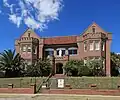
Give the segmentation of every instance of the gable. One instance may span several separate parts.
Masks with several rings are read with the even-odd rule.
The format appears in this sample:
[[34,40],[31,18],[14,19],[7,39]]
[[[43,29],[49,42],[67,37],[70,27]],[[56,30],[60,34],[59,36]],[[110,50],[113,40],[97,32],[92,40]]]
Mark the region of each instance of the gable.
[[27,29],[22,35],[20,38],[25,37],[30,37],[28,36],[36,38],[41,38],[31,29]]
[[106,33],[99,25],[94,22],[83,32],[83,34],[88,33],[93,33],[96,32],[94,33],[99,32]]

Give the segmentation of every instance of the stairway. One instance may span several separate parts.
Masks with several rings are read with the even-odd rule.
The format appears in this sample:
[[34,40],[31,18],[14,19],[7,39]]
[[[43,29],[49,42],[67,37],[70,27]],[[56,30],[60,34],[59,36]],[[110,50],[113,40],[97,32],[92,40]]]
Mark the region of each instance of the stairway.
[[52,77],[55,78],[65,78],[65,75],[63,74],[56,74]]

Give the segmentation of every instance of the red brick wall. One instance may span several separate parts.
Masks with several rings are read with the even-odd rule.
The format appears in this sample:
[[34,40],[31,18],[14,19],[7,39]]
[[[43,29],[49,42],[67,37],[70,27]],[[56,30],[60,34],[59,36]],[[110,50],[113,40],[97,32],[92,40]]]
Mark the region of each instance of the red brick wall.
[[42,93],[45,94],[76,94],[89,95],[107,95],[120,96],[120,90],[103,90],[89,89],[53,89],[51,90],[42,90]]
[[34,90],[30,88],[0,88],[0,93],[15,93],[18,94],[16,93],[21,94],[34,94]]
[[36,92],[35,87],[35,85],[33,85],[29,88],[12,88],[12,85],[10,88],[10,86],[7,88],[0,88],[0,93],[9,93],[22,94],[34,94]]

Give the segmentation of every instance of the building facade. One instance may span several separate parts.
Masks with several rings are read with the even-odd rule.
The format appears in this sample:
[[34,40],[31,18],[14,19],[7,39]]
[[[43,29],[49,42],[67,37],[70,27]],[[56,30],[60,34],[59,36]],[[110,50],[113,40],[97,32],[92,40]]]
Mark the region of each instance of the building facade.
[[29,64],[33,63],[36,59],[41,58],[49,58],[52,64],[53,61],[54,63],[54,70],[56,74],[63,74],[64,72],[64,70],[62,68],[63,65],[68,61],[73,59],[74,60],[79,60],[83,59],[85,63],[89,60],[96,59],[103,59],[103,63],[106,75],[106,76],[110,76],[111,71],[110,68],[110,50],[111,42],[112,38],[111,33],[104,31],[100,26],[95,23],[92,23],[81,35],[77,36],[68,36],[58,37],[42,38],[40,37],[30,29],[26,30],[22,36],[18,39],[16,39],[15,44],[16,52],[20,54]]

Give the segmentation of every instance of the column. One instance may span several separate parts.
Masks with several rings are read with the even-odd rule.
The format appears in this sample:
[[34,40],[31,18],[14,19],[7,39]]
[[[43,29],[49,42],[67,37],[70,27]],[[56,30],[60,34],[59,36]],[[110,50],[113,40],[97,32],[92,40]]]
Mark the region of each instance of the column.
[[54,49],[54,57],[56,57],[57,53],[56,49]]
[[111,76],[111,71],[110,58],[110,50],[111,40],[107,40],[106,43],[106,76]]
[[68,49],[66,49],[65,54],[66,55],[68,55]]

